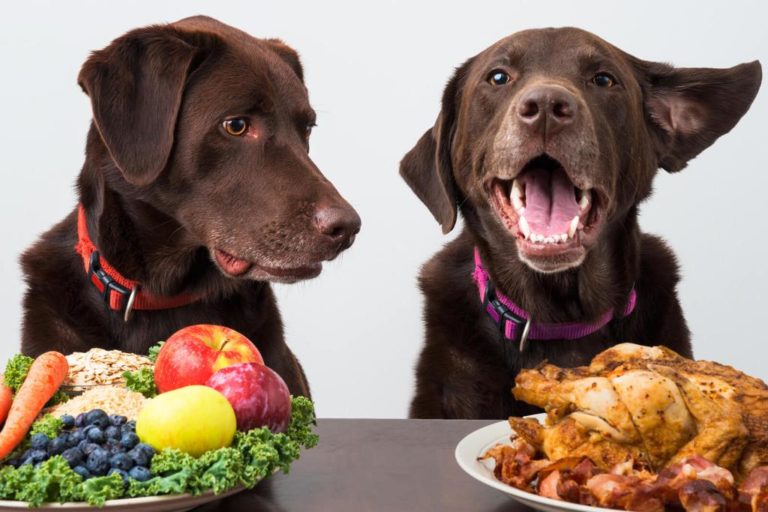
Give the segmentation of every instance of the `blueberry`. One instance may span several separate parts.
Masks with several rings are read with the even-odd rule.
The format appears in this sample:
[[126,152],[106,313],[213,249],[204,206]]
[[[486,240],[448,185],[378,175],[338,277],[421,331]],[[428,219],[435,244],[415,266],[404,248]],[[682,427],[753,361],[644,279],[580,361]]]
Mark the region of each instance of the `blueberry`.
[[131,449],[139,443],[139,438],[135,433],[131,432],[124,432],[122,435],[119,443],[126,449]]
[[85,413],[79,413],[75,419],[75,427],[82,427],[86,425],[86,421],[85,420],[86,416]]
[[89,456],[93,451],[97,449],[102,449],[97,443],[92,443],[87,440],[83,440],[78,446],[85,456]]
[[65,414],[60,417],[61,422],[62,420],[62,425],[64,429],[70,429],[74,427],[75,427],[75,419],[72,415]]
[[138,445],[130,450],[127,454],[137,466],[149,466],[150,460],[151,462],[151,457],[147,455],[147,453],[139,448],[140,445]]
[[119,474],[122,478],[125,486],[127,487],[128,483],[129,473],[124,470],[116,468],[110,468],[107,473],[107,476],[114,474]]
[[125,423],[125,424],[121,426],[122,431],[124,432],[128,431],[133,432],[135,432],[136,425],[136,421],[134,420],[130,420]]
[[18,468],[21,464],[21,460],[16,458],[14,458],[7,461],[7,464],[15,468]]
[[124,416],[118,415],[110,415],[109,418],[111,425],[114,426],[118,427],[126,423],[128,419]]
[[141,482],[151,479],[151,473],[146,467],[142,466],[134,466],[128,473],[129,477]]
[[135,446],[136,449],[140,450],[146,454],[150,457],[152,457],[156,452],[154,448],[150,445],[146,443],[140,443]]
[[46,450],[48,446],[49,439],[47,435],[42,433],[36,433],[31,438],[30,445],[32,449],[39,450]]
[[61,454],[67,447],[67,438],[63,436],[60,436],[53,439],[49,444],[48,449],[51,455],[56,455]]
[[108,415],[103,410],[99,409],[93,409],[86,414],[85,421],[86,425],[95,425],[101,428],[106,428],[110,423]]
[[104,431],[106,438],[111,439],[119,440],[121,436],[121,432],[119,428],[119,427],[112,425],[108,427]]
[[30,454],[29,457],[32,461],[36,463],[41,462],[48,459],[49,455],[47,451],[38,449],[34,449]]
[[78,465],[82,462],[83,458],[83,453],[79,448],[75,447],[73,448],[69,448],[61,454],[70,467],[74,467]]
[[109,469],[109,461],[107,452],[101,448],[96,448],[88,457],[85,466],[93,475],[100,476],[104,476]]
[[84,480],[87,479],[91,478],[92,476],[89,470],[85,467],[81,465],[80,465],[73,467],[73,471],[83,477]]
[[33,459],[30,457],[23,459],[20,465],[20,466],[29,465],[33,465],[34,463]]
[[134,466],[134,462],[130,456],[125,453],[118,453],[111,456],[110,461],[110,465],[111,467],[127,471]]
[[92,442],[100,444],[105,441],[105,435],[103,430],[95,426],[88,430],[87,439]]
[[78,429],[73,431],[69,434],[70,440],[70,444],[76,445],[85,439],[85,435],[81,429]]

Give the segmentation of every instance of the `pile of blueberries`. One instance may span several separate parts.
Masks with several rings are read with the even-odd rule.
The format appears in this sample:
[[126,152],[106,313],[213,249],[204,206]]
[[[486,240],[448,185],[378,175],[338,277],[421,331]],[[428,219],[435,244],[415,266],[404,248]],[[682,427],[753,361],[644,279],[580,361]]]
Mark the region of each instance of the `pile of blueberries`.
[[126,483],[130,478],[140,481],[146,481],[152,477],[149,468],[155,451],[151,446],[140,442],[135,430],[135,421],[127,421],[126,416],[110,415],[100,409],[94,409],[88,412],[80,414],[75,418],[69,415],[62,416],[63,428],[56,438],[50,439],[47,435],[40,433],[31,436],[30,447],[19,458],[8,462],[17,467],[26,464],[36,465],[55,455],[61,455],[73,470],[85,479],[117,473],[121,475]]

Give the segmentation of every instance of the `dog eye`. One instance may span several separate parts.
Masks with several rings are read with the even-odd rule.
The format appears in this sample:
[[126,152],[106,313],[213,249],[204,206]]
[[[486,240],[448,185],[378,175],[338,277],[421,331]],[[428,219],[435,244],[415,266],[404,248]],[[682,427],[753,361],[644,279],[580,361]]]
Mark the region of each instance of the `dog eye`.
[[493,70],[488,74],[487,80],[491,85],[498,86],[504,85],[508,83],[511,79],[509,74],[502,70]]
[[617,84],[617,80],[611,75],[607,73],[602,72],[595,75],[592,79],[592,83],[599,87],[604,87],[609,88],[614,86]]
[[229,135],[236,136],[242,136],[247,130],[249,126],[247,119],[243,118],[231,118],[233,119],[228,119],[223,122],[223,126],[225,130]]
[[312,132],[313,128],[317,126],[316,123],[313,122],[306,125],[305,130],[305,137],[308,139],[310,136]]

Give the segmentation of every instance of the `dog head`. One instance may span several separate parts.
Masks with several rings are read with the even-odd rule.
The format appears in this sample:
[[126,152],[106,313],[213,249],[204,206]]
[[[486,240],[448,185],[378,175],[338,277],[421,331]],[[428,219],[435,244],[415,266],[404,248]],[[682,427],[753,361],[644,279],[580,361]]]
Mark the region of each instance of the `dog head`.
[[401,162],[400,174],[447,232],[454,226],[458,203],[470,228],[486,242],[495,254],[514,254],[536,272],[553,273],[579,266],[605,232],[622,221],[630,210],[650,194],[653,177],[660,166],[671,173],[683,169],[688,161],[734,127],[756,96],[761,80],[761,67],[757,61],[728,69],[682,68],[637,59],[589,33],[575,28],[529,30],[511,35],[488,48],[459,67],[445,89],[439,118]]
[[107,177],[122,196],[144,202],[174,220],[185,234],[187,244],[206,248],[220,272],[229,277],[289,282],[318,275],[323,260],[329,260],[351,245],[361,225],[358,215],[308,157],[310,135],[316,116],[309,103],[298,54],[279,40],[257,38],[207,17],[194,17],[166,26],[153,26],[129,32],[104,49],[93,53],[80,72],[79,83],[92,102],[94,127],[119,172]]

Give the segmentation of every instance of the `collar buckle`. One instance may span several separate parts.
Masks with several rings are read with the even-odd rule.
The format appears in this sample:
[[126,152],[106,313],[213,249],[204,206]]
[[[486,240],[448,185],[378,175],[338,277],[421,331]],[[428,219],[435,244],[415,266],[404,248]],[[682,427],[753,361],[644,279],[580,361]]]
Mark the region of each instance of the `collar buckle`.
[[524,318],[516,314],[500,301],[496,294],[490,279],[487,283],[483,301],[484,307],[487,311],[489,306],[495,312],[498,317],[498,327],[502,335],[506,337],[506,321],[511,322],[515,326],[515,336],[509,341],[517,342],[521,353],[525,351],[527,347],[532,318]]
[[[112,292],[116,292],[122,297],[120,309],[125,307],[127,298],[132,297],[135,291],[127,288],[115,281],[102,267],[100,261],[100,255],[98,251],[94,251],[91,255],[88,273],[89,278],[100,292],[103,300],[107,306],[111,308],[111,296]],[[130,312],[126,311],[126,320]]]

